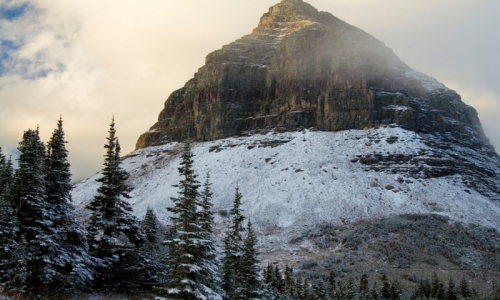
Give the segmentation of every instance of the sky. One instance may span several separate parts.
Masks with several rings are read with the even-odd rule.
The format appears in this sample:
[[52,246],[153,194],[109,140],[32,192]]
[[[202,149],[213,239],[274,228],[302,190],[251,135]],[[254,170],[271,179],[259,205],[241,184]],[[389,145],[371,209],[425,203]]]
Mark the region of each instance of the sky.
[[[138,137],[155,123],[165,101],[171,92],[183,86],[204,63],[207,54],[250,32],[257,26],[260,16],[280,0],[147,0],[143,1],[125,0],[0,0],[0,146],[5,154],[14,154],[24,131],[39,126],[42,140],[48,141],[62,114],[74,181],[87,178],[101,169],[109,124],[114,115],[123,155],[133,151]],[[435,78],[460,94],[463,101],[477,109],[486,134],[496,149],[500,149],[500,57],[500,0],[308,0],[310,4],[364,30],[383,42],[411,67]]]

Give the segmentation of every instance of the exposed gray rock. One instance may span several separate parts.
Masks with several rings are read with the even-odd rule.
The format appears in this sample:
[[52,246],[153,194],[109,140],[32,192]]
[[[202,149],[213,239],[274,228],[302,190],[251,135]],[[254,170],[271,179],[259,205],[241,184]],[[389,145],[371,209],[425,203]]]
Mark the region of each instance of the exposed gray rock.
[[[252,33],[208,55],[205,64],[185,86],[171,94],[167,100],[156,124],[139,138],[136,147],[141,148],[173,141],[181,141],[189,137],[202,141],[264,132],[273,129],[277,131],[290,131],[311,128],[324,131],[332,131],[375,127],[381,124],[397,124],[403,128],[422,133],[447,134],[466,143],[471,147],[487,147],[493,155],[494,150],[485,137],[475,110],[462,102],[459,95],[433,79],[410,68],[395,55],[390,48],[363,31],[348,24],[328,13],[318,11],[310,5],[301,1],[285,0],[273,6],[265,13]],[[395,142],[388,138],[387,143]]]

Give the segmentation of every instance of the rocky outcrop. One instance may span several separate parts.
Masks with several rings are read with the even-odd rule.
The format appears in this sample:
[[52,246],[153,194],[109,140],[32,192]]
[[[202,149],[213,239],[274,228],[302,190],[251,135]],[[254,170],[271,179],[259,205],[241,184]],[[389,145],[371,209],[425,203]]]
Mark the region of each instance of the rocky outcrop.
[[487,146],[494,152],[484,136],[476,111],[462,102],[459,95],[433,79],[410,68],[381,42],[363,31],[348,24],[328,13],[318,11],[310,5],[299,0],[283,0],[263,15],[256,29],[250,34],[208,55],[205,64],[185,86],[171,94],[159,116],[158,122],[139,138],[136,149],[163,144],[170,141],[181,141],[189,137],[201,141],[212,140],[270,130],[289,131],[312,127],[322,131],[332,131],[369,128],[395,123],[406,129],[427,134],[448,134],[475,147]]
[[[398,174],[417,179],[422,179],[457,176],[465,186],[476,191],[491,200],[500,201],[500,184],[498,180],[500,173],[500,161],[489,147],[477,147],[473,148],[467,143],[441,135],[423,134],[419,136],[427,147],[426,149],[420,149],[415,153],[411,154],[405,153],[374,152],[358,155],[350,161],[354,163],[359,163],[365,166],[365,171],[385,172],[391,174]],[[381,142],[381,138],[376,135],[366,135],[370,141],[367,145]],[[387,143],[391,144],[398,141],[398,137],[391,136],[384,139]]]

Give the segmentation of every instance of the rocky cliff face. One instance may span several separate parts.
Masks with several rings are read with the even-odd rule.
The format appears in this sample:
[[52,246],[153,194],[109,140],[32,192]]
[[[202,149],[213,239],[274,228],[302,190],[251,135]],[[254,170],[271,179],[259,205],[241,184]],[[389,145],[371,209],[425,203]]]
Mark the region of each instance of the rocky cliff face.
[[403,128],[417,132],[446,135],[477,148],[485,147],[493,155],[494,151],[485,138],[476,111],[462,102],[460,96],[435,80],[410,68],[382,43],[363,31],[348,24],[328,13],[318,11],[310,5],[299,0],[283,0],[263,15],[256,29],[250,34],[208,55],[205,64],[185,86],[171,94],[159,116],[158,122],[139,138],[136,147],[140,148],[163,144],[170,141],[182,141],[188,136],[200,141],[212,140],[270,130],[289,131],[312,127],[322,131],[331,131],[372,128],[384,124],[396,123]]

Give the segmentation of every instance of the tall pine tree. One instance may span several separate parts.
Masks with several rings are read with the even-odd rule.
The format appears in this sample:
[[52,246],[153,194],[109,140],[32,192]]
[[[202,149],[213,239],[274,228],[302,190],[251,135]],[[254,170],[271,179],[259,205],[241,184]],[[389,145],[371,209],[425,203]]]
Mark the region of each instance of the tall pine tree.
[[210,174],[207,172],[205,183],[204,183],[200,201],[198,201],[198,223],[201,228],[201,241],[203,241],[202,249],[202,257],[204,257],[202,267],[203,283],[216,293],[218,298],[222,294],[220,273],[217,257],[217,252],[215,248],[216,239],[213,233],[213,224],[214,220],[212,208],[213,206],[212,202],[213,194],[210,187],[212,185],[210,181]]
[[15,256],[14,254],[17,248],[17,244],[15,240],[18,229],[17,219],[13,212],[11,205],[11,194],[13,182],[13,171],[11,159],[7,161],[3,155],[0,147],[0,283],[3,285],[7,284],[15,275],[14,273],[15,263]]
[[59,120],[50,140],[47,144],[47,154],[45,160],[45,170],[46,190],[47,200],[50,208],[49,213],[49,218],[52,224],[52,241],[58,245],[58,250],[51,259],[56,267],[53,270],[58,273],[61,281],[65,282],[65,290],[75,286],[82,286],[90,283],[93,277],[93,271],[91,267],[94,263],[92,258],[88,253],[88,247],[84,231],[75,217],[74,208],[71,204],[71,180],[70,165],[68,161],[68,152],[65,145],[67,143],[64,138],[63,123],[62,118]]
[[138,221],[132,214],[132,207],[123,199],[130,198],[128,193],[133,189],[126,184],[128,173],[121,168],[120,147],[116,134],[114,119],[113,118],[105,147],[106,151],[102,177],[96,180],[101,184],[94,199],[85,207],[90,210],[90,219],[87,228],[87,235],[90,253],[100,261],[100,268],[93,285],[107,289],[127,289],[138,288],[145,284],[155,280],[152,273],[155,269],[153,262],[144,255],[139,249],[146,239]]
[[168,238],[165,242],[169,247],[169,258],[172,262],[171,281],[156,290],[172,299],[222,299],[216,288],[218,284],[217,279],[217,271],[212,241],[209,233],[203,229],[209,224],[202,224],[203,214],[207,212],[201,208],[198,190],[200,186],[193,169],[193,155],[191,151],[189,141],[184,145],[180,166],[178,170],[182,178],[177,186],[179,190],[179,196],[171,199],[174,205],[167,210],[171,213],[172,228]]
[[247,235],[244,241],[243,252],[241,264],[241,269],[242,277],[244,281],[241,283],[243,290],[243,294],[245,295],[245,299],[261,299],[265,296],[265,292],[260,274],[260,270],[257,249],[257,239],[253,230],[251,223],[249,219],[247,227]]
[[242,284],[244,281],[244,276],[242,273],[242,260],[244,245],[242,233],[244,231],[243,222],[245,218],[242,213],[241,207],[241,200],[242,196],[238,187],[236,187],[232,210],[230,210],[231,222],[224,241],[224,253],[222,274],[223,278],[223,287],[227,299],[245,299],[245,291]]
[[157,236],[158,232],[158,221],[153,209],[148,206],[146,213],[142,222],[141,223],[141,227],[145,235],[146,239],[144,246],[147,251],[151,252],[157,248],[158,238]]
[[25,239],[27,253],[18,255],[26,258],[26,274],[19,276],[26,279],[24,283],[17,282],[27,288],[16,287],[31,295],[45,295],[59,290],[64,287],[64,283],[60,281],[60,276],[54,269],[54,263],[51,259],[57,252],[58,245],[52,239],[53,234],[50,207],[47,201],[44,161],[46,152],[44,144],[40,140],[38,130],[27,130],[24,134],[18,148],[20,155],[18,161],[18,168],[15,174],[15,180],[12,201],[19,224],[18,240]]

